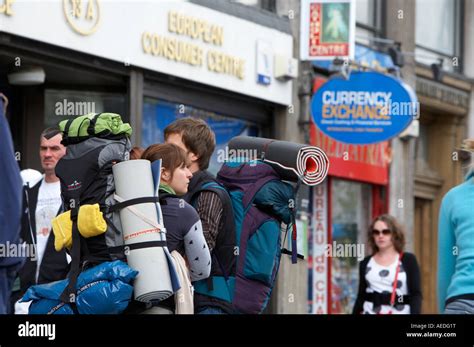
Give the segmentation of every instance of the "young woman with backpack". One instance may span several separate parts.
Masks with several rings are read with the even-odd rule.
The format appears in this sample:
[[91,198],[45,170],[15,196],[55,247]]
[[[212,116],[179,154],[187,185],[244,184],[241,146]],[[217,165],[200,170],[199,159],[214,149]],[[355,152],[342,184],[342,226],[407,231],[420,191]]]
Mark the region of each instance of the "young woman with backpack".
[[376,217],[369,227],[368,234],[369,243],[374,253],[366,258],[360,263],[359,286],[358,294],[352,314],[421,314],[422,295],[420,284],[420,271],[415,256],[409,252],[404,252],[405,238],[402,228],[392,216],[385,214]]
[[[148,147],[143,153],[141,159],[152,161],[162,159],[162,166],[159,195],[164,222],[167,233],[167,246],[170,252],[176,251],[186,260],[191,281],[196,281],[209,277],[211,266],[211,259],[209,250],[204,237],[200,218],[194,208],[179,197],[185,194],[188,190],[188,186],[192,175],[187,166],[186,153],[176,145],[170,144],[155,144]],[[175,309],[174,301],[171,297],[157,304],[160,309],[152,310],[148,313],[173,313]]]

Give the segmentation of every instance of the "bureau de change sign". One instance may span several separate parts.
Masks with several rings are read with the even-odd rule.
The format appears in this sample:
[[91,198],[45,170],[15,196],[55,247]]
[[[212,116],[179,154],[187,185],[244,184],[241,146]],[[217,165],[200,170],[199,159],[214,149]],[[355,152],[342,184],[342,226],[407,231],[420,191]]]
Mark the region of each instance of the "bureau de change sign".
[[409,126],[412,120],[418,118],[419,106],[416,96],[412,89],[402,81],[393,77],[376,72],[352,72],[348,80],[341,76],[333,77],[318,89],[311,102],[311,110],[314,122],[321,131],[332,138],[345,143],[361,145],[377,143],[391,139],[400,133]]

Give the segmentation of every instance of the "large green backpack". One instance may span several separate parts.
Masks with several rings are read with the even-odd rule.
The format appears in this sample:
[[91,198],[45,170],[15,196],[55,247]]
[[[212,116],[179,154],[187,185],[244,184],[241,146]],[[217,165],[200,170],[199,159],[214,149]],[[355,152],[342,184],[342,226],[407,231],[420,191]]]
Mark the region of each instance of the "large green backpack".
[[59,127],[63,134],[63,145],[75,144],[93,137],[112,139],[117,139],[122,138],[125,136],[130,137],[132,132],[131,126],[127,123],[123,123],[120,115],[113,113],[91,113],[86,115],[63,121],[59,123]]
[[[128,123],[123,123],[120,115],[112,113],[102,113],[98,114],[90,114],[63,121],[58,125],[63,134],[63,143],[67,148],[66,154],[58,161],[55,171],[61,182],[61,194],[65,209],[71,211],[71,217],[73,224],[72,236],[73,242],[71,252],[72,259],[69,286],[63,294],[64,302],[75,289],[75,283],[81,269],[109,261],[125,259],[123,247],[123,240],[122,229],[118,211],[113,212],[109,210],[116,203],[114,199],[115,187],[112,171],[112,166],[117,163],[128,160],[131,144],[129,139],[132,129]],[[95,204],[98,203],[107,223],[107,229],[104,234],[84,239],[77,230],[77,214],[80,206],[86,204]]]

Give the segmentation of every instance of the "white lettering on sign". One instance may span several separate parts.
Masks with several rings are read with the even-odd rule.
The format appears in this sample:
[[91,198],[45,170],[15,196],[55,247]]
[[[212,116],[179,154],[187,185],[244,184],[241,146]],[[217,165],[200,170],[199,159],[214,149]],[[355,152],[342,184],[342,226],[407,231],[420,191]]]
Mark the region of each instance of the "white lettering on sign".
[[312,301],[313,301],[311,313],[320,314],[327,314],[327,266],[328,268],[327,259],[325,253],[327,241],[327,215],[328,211],[327,186],[327,181],[325,181],[313,188],[314,190],[313,199],[314,210],[312,227],[313,239],[312,245],[313,251],[312,278],[313,278],[312,289],[313,294]]
[[392,94],[391,92],[366,92],[362,91],[358,92],[352,91],[341,91],[335,92],[330,90],[323,92],[323,104],[339,105],[340,104],[359,105],[363,106],[368,105],[373,105],[371,106],[379,105],[384,106],[389,104]]

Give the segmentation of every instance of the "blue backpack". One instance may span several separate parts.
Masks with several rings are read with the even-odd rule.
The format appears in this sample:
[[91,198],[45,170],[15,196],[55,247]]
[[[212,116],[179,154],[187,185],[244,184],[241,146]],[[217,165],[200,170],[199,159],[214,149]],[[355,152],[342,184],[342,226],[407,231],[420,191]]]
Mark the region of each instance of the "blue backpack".
[[217,183],[205,183],[206,189],[225,189],[229,194],[234,215],[237,257],[235,277],[226,279],[226,288],[214,288],[214,291],[228,290],[234,310],[239,313],[254,314],[262,313],[267,305],[278,273],[281,256],[281,222],[289,226],[294,225],[294,208],[295,193],[294,188],[290,185],[281,181],[280,177],[271,166],[261,161],[243,163],[237,160],[225,163],[217,175]]

